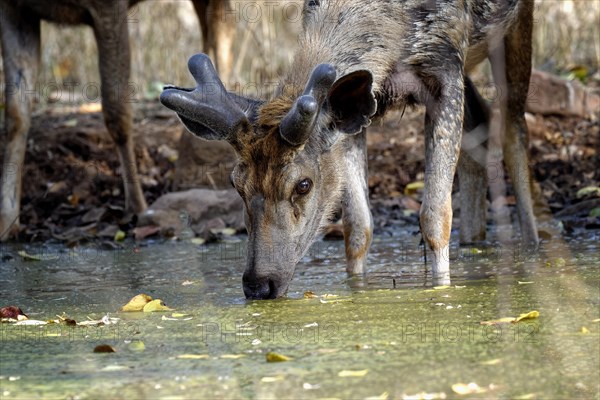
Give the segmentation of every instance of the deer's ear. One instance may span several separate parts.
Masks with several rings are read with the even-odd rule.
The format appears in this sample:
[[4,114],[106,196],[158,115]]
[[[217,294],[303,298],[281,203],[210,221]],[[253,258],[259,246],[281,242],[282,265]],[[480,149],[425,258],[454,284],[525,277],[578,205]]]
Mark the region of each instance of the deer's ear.
[[337,129],[342,132],[348,134],[355,134],[359,132],[370,124],[370,117],[375,114],[377,105],[372,91],[373,77],[369,71],[363,70],[359,70],[346,75],[337,80],[329,92],[328,101]]

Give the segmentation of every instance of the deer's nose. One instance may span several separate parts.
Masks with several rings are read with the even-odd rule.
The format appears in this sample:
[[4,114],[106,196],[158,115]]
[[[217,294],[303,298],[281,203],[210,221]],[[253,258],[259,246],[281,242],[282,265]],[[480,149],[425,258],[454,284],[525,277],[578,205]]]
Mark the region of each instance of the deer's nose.
[[272,299],[276,298],[277,289],[274,281],[268,278],[263,278],[257,279],[248,275],[249,274],[244,274],[243,279],[243,287],[244,293],[247,299],[259,300]]

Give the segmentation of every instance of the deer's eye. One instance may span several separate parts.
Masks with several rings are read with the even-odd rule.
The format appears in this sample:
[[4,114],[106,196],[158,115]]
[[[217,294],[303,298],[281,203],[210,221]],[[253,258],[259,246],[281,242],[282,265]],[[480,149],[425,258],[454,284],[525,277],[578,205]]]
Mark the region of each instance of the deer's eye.
[[305,195],[310,192],[311,189],[313,184],[311,179],[309,178],[305,178],[297,183],[296,188],[296,193],[300,195]]

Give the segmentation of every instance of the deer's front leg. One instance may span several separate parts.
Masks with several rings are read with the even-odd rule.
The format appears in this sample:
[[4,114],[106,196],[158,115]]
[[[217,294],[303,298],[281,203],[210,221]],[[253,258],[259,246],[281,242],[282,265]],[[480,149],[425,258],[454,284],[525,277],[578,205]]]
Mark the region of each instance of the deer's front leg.
[[426,104],[425,140],[426,162],[424,197],[420,212],[420,224],[423,237],[434,253],[430,257],[432,277],[435,284],[450,284],[449,261],[449,242],[452,219],[451,195],[453,179],[458,159],[462,132],[463,104],[464,99],[462,70],[454,74],[447,74],[445,79],[440,88],[440,95]]
[[371,243],[373,227],[369,204],[367,179],[368,177],[366,139],[366,128],[360,133],[347,139],[347,148],[345,160],[347,167],[346,188],[342,198],[343,227],[347,265],[347,272],[351,275],[364,274],[366,265],[367,254]]

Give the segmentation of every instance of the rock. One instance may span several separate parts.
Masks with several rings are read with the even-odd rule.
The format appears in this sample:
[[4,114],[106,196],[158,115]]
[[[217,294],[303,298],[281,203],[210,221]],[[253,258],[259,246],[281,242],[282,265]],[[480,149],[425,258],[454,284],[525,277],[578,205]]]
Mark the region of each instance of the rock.
[[139,215],[138,227],[151,226],[159,226],[162,231],[173,231],[178,236],[190,229],[198,236],[208,239],[210,235],[210,230],[217,228],[231,228],[238,230],[244,230],[243,201],[234,189],[225,190],[193,189],[186,191],[169,193],[159,198],[145,211]]
[[526,106],[528,111],[532,113],[537,113],[546,115],[553,114],[564,116],[571,116],[587,118],[593,117],[598,115],[600,108],[600,95],[592,91],[591,89],[584,86],[578,81],[572,81],[566,80],[554,75],[539,71],[533,69],[531,77],[529,93]]

